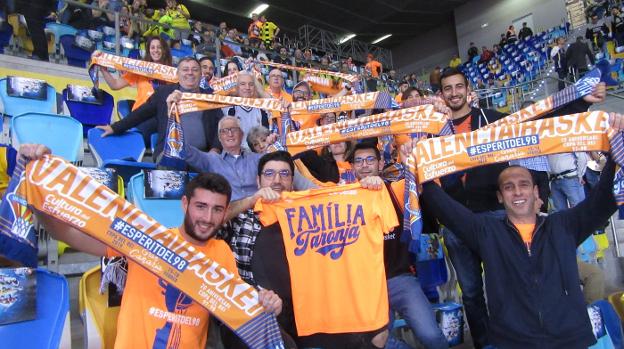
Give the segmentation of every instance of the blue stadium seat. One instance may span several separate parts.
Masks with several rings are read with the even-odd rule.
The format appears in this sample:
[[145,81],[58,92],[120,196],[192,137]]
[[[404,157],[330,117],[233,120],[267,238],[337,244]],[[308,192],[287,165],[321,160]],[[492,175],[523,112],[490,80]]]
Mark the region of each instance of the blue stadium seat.
[[91,52],[88,51],[74,45],[75,35],[63,35],[60,39],[61,46],[63,49],[64,54],[67,59],[69,65],[78,67],[85,68],[87,63],[91,57]]
[[77,29],[69,25],[59,23],[55,22],[48,22],[45,29],[54,35],[55,41],[56,50],[56,54],[60,54],[61,42],[60,38],[65,35],[75,36],[77,32]]
[[79,162],[83,151],[82,134],[82,125],[76,120],[67,116],[53,114],[35,113],[26,113],[11,118],[11,131],[14,146],[18,146],[25,143],[36,143],[43,144],[49,147],[54,155],[58,155],[71,162]]
[[67,106],[71,116],[86,126],[85,129],[85,133],[94,126],[99,125],[106,125],[110,124],[114,105],[114,100],[112,95],[103,90],[99,90],[103,96],[101,105],[74,101],[69,101],[67,97],[67,89],[62,90],[63,101]]
[[29,112],[50,113],[57,113],[57,94],[55,89],[50,85],[47,86],[47,100],[39,100],[16,97],[7,96],[7,79],[0,79],[0,99],[4,107],[3,111],[4,115],[13,116]]
[[125,183],[130,182],[131,177],[145,169],[155,169],[157,164],[141,162],[145,151],[144,141],[142,135],[137,132],[127,132],[121,135],[113,135],[101,138],[103,131],[97,128],[93,128],[88,131],[88,146],[97,162],[97,166],[115,169],[118,175],[123,178]]
[[166,227],[176,227],[182,224],[183,218],[183,213],[181,207],[180,200],[154,199],[145,199],[144,194],[144,173],[140,173],[133,176],[128,184],[128,188],[127,192],[128,198],[131,202],[145,213]]
[[0,25],[0,54],[4,54],[4,47],[8,45],[9,45],[11,38],[13,34],[13,27],[7,23],[5,22]]
[[37,315],[35,320],[19,322],[0,326],[0,338],[2,338],[2,346],[9,348],[55,348],[64,348],[71,345],[69,306],[70,298],[68,282],[64,276],[42,269],[36,269],[36,289]]
[[135,102],[134,100],[118,100],[117,103],[117,112],[120,119],[122,119],[126,117],[132,110],[132,108]]

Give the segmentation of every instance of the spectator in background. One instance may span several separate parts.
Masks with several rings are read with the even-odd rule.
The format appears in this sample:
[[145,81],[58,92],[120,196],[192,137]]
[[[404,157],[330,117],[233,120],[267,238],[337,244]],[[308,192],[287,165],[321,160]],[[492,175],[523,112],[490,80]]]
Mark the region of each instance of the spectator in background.
[[[228,106],[223,108],[223,114],[235,117],[240,121],[240,126],[242,133],[242,139],[246,139],[249,132],[254,126],[263,126],[269,128],[269,113],[262,109],[252,107],[240,106]],[[259,97],[257,84],[259,84],[253,74],[247,71],[240,71],[238,74],[236,96],[246,98],[257,98]],[[243,147],[247,148],[245,144]]]
[[272,98],[281,99],[283,98],[287,101],[292,102],[292,96],[286,92],[283,88],[284,84],[284,74],[281,70],[276,68],[271,70],[269,74],[268,85],[266,91],[270,94]]
[[223,45],[227,47],[231,52],[232,53],[226,56],[230,57],[234,55],[242,55],[242,50],[240,45],[238,45],[239,41],[237,30],[234,28],[228,30],[228,33],[224,41],[223,40]]
[[214,31],[210,29],[206,29],[202,35],[202,39],[203,43],[200,45],[196,46],[195,51],[200,54],[214,56],[214,51],[216,43],[216,35]]
[[493,56],[494,55],[492,51],[491,51],[485,46],[483,46],[482,49],[482,53],[480,57],[479,63],[488,63]]
[[190,30],[190,25],[188,20],[190,17],[190,13],[184,4],[178,4],[176,0],[166,0],[166,8],[164,13],[160,13],[161,17],[159,19],[159,23],[169,25],[172,29],[170,37],[180,40],[182,38],[187,37],[188,33]]
[[402,93],[400,101],[402,103],[408,101],[415,100],[423,96],[420,93],[417,88],[411,87],[409,87]]
[[226,63],[225,68],[226,76],[229,76],[238,73],[241,69],[240,64],[239,66],[238,60],[234,59],[231,59]]
[[193,24],[192,29],[187,39],[192,41],[193,42],[195,46],[197,46],[203,43],[203,34],[204,34],[202,22],[198,21],[194,21]]
[[357,75],[358,71],[357,66],[354,64],[353,59],[351,56],[348,56],[346,62],[351,73],[356,73]]
[[615,7],[612,10],[612,15],[611,30],[613,34],[614,32],[614,37],[616,41],[616,47],[624,46],[624,17],[621,12],[619,8]]
[[517,40],[517,38],[514,26],[512,25],[510,25],[506,33],[506,37],[508,45],[509,44],[514,44]]
[[257,153],[264,153],[268,145],[266,141],[267,137],[269,136],[270,132],[266,127],[260,126],[254,126],[249,132],[246,139],[248,147],[252,152]]
[[261,32],[263,23],[259,20],[259,18],[258,14],[253,13],[255,14],[252,14],[252,20],[248,27],[248,38],[251,46],[256,47],[258,47],[261,40],[260,39]]
[[262,24],[260,35],[260,39],[265,45],[267,49],[271,49],[273,46],[276,37],[279,35],[280,29],[276,24],[272,22],[268,22],[265,15],[260,16],[260,21]]
[[[100,26],[114,26],[114,14],[109,12],[99,10],[91,9],[92,18],[92,22],[89,28],[94,29]],[[113,11],[115,6],[108,0],[97,0],[91,4],[101,9]]]
[[431,72],[429,77],[431,89],[435,95],[440,89],[440,80],[441,68],[437,65]]
[[214,76],[215,67],[212,61],[209,57],[204,57],[199,60],[201,71],[202,76],[200,82],[200,88],[210,92],[211,93],[213,92],[210,83]]
[[582,37],[578,36],[575,42],[569,46],[566,55],[566,60],[567,64],[571,71],[575,80],[581,77],[584,73],[588,71],[587,58],[588,58],[592,65],[595,63],[593,54],[587,43],[584,42]]
[[32,58],[39,59],[45,61],[49,60],[47,39],[44,30],[45,26],[44,19],[54,12],[56,1],[48,0],[39,0],[41,1],[29,2],[19,2],[20,6],[18,8],[25,19],[28,26],[28,30],[31,36],[33,48]]
[[471,42],[467,52],[468,56],[468,61],[471,62],[472,62],[473,58],[479,55],[478,50],[479,49],[475,46],[474,42]]
[[597,15],[592,15],[591,22],[588,26],[586,30],[585,38],[591,41],[593,49],[597,52],[603,49],[603,45],[605,44],[607,36],[609,33],[609,29],[604,22],[600,22]]
[[504,47],[507,43],[507,39],[505,34],[504,33],[500,35],[499,47],[500,46],[501,48],[505,48]]
[[366,81],[368,91],[371,92],[377,91],[377,81],[379,77],[383,72],[383,68],[381,63],[377,61],[372,53],[367,54],[367,63],[365,67],[368,77]]
[[[145,103],[154,92],[155,87],[166,84],[165,82],[130,73],[125,73],[119,77],[115,77],[104,67],[100,67],[100,72],[102,76],[112,90],[119,90],[131,86],[137,88],[137,96],[134,104],[132,108],[133,112]],[[165,65],[172,66],[172,56],[169,47],[164,39],[160,37],[149,37],[146,43],[147,48],[143,60],[147,62],[152,62]],[[152,132],[155,132],[156,122],[152,121],[149,126],[139,127],[145,138],[149,137]]]
[[219,25],[218,32],[218,36],[219,40],[223,41],[226,37],[228,33],[227,23],[225,22],[221,22]]
[[[555,70],[557,72],[559,80],[566,80],[568,73],[568,66],[566,61],[565,42],[565,37],[558,37],[556,40],[556,45],[551,49],[550,57],[553,61]],[[565,88],[565,81],[558,81],[558,89],[561,90]]]
[[398,93],[395,97],[395,101],[400,103],[403,100],[402,97],[406,90],[408,90],[410,87],[407,81],[401,81],[399,84],[398,89]]
[[281,64],[292,65],[292,61],[289,56],[286,47],[282,47],[279,49],[279,53],[280,54],[275,57],[274,56],[273,62]]
[[459,54],[454,54],[452,59],[451,59],[449,63],[449,67],[454,68],[458,67],[462,63],[461,61],[461,57],[460,59]]
[[525,39],[531,37],[533,34],[532,29],[528,27],[526,22],[522,22],[522,27],[519,33],[518,32],[518,37],[520,41],[525,41]]

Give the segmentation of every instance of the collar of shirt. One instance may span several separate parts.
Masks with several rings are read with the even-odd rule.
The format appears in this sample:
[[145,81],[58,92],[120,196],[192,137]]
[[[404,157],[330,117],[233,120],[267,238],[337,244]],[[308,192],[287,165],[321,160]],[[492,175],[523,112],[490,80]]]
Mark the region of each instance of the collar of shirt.
[[[225,151],[222,151],[220,155],[222,159],[224,159],[229,155],[230,157],[237,158],[236,156]],[[245,150],[241,148],[241,151],[239,157],[244,158],[245,158]]]

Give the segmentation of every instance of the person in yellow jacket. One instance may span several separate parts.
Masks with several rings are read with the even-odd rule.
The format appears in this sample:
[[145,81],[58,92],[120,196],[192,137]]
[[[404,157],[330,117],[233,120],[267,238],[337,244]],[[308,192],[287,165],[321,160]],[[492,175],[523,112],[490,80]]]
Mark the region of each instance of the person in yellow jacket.
[[166,0],[166,6],[165,10],[156,10],[153,15],[152,19],[159,22],[162,25],[157,28],[153,27],[143,35],[157,36],[161,33],[164,33],[173,39],[177,39],[186,38],[190,29],[190,25],[188,20],[190,17],[190,13],[184,4],[178,4],[176,0]]

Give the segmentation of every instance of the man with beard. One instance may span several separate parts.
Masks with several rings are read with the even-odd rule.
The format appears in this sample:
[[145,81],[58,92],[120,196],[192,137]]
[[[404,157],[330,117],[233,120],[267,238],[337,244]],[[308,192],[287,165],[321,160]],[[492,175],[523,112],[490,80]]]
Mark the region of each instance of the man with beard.
[[203,57],[199,60],[201,71],[200,89],[205,89],[209,93],[213,93],[213,88],[209,85],[214,76],[214,72],[215,68],[212,60],[208,57]]
[[[129,259],[125,289],[118,320],[115,348],[205,348],[208,328],[209,312],[181,291]],[[231,189],[226,179],[218,174],[205,173],[197,176],[187,184],[181,202],[184,213],[184,222],[180,227],[169,229],[170,233],[175,235],[192,245],[195,249],[234,273],[238,277],[233,256],[227,245],[222,241],[214,238],[218,227],[222,225],[228,206],[231,195]],[[101,242],[77,230],[68,224],[38,212],[36,217],[55,238],[66,242],[71,246],[84,252],[100,256],[114,256],[119,254]],[[272,291],[260,290],[259,295],[260,301],[268,312],[281,313],[282,300]],[[27,159],[40,159],[51,151],[43,145],[25,144],[20,149],[20,154]]]

